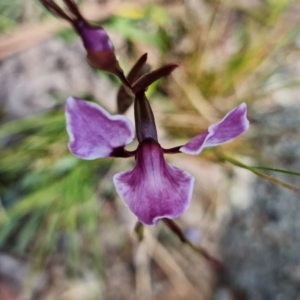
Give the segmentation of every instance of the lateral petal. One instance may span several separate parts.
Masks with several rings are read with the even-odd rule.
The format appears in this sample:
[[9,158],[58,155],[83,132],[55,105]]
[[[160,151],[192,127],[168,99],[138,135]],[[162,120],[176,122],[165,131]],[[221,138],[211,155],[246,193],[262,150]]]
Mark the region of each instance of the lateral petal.
[[193,155],[199,154],[204,147],[214,146],[225,143],[233,139],[241,134],[247,130],[249,126],[249,122],[247,118],[247,107],[245,103],[243,103],[238,106],[232,110],[219,122],[210,126],[206,131],[198,135],[191,140],[179,149],[181,152]]
[[158,143],[150,139],[142,142],[137,150],[136,161],[135,165],[132,170],[116,174],[113,179],[117,192],[125,203],[134,214],[138,217],[139,221],[146,225],[154,225],[160,218],[168,218],[172,219],[178,217],[188,208],[192,194],[194,179],[190,174],[166,163],[164,158],[162,149]]
[[90,160],[101,157],[111,157],[115,149],[123,147],[131,142],[134,137],[134,130],[130,121],[125,117],[121,115],[116,115],[112,116],[105,110],[95,103],[84,101],[73,97],[67,98],[66,107],[66,115],[67,131],[69,135],[69,150],[76,156],[83,159]]

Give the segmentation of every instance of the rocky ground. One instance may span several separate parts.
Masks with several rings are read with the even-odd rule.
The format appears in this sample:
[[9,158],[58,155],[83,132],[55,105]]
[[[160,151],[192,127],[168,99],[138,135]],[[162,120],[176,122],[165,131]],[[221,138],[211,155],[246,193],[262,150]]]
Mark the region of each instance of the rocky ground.
[[[300,207],[299,194],[256,178],[249,188],[252,194],[250,203],[245,207],[232,207],[231,216],[225,228],[220,247],[227,271],[221,279],[225,286],[228,285],[238,291],[239,299],[274,300],[300,300],[300,222],[299,217]],[[300,115],[299,95],[294,93],[297,100],[295,104],[286,107],[278,106],[273,111],[266,114],[257,113],[256,117],[257,126],[261,129],[259,136],[255,137],[255,141],[258,145],[260,160],[271,166],[291,170],[300,170],[300,134],[299,130],[300,126],[299,113]],[[300,185],[300,177],[276,173],[276,177],[298,186]],[[293,93],[287,93],[287,97],[293,97]],[[217,299],[228,299],[221,297]]]

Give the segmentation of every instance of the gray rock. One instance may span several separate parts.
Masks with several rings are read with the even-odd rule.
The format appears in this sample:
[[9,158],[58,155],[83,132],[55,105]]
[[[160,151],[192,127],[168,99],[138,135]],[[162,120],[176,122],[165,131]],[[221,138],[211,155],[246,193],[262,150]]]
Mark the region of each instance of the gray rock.
[[[252,204],[245,209],[233,208],[231,217],[224,232],[220,247],[226,269],[220,277],[220,286],[215,296],[217,300],[228,299],[271,300],[300,300],[300,199],[299,194],[279,186],[257,178],[251,187],[253,195]],[[279,108],[275,111],[266,115],[257,115],[257,124],[260,133],[254,142],[260,150],[261,161],[270,166],[293,170],[300,171],[300,106]],[[271,172],[275,177],[300,187],[300,177]],[[221,297],[223,289],[227,290],[227,298]],[[231,298],[228,298],[228,291],[230,291]]]

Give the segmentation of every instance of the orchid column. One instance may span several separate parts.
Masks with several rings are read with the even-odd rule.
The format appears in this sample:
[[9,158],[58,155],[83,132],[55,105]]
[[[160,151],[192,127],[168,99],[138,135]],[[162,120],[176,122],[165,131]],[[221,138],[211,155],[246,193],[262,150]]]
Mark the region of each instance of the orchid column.
[[163,155],[163,150],[158,142],[154,118],[150,105],[143,92],[136,94],[134,106],[135,112],[136,133],[139,144],[135,154],[136,162],[134,168],[130,171],[119,173],[114,176],[114,182],[116,189],[120,196],[130,209],[138,218],[141,223],[148,225],[154,225],[160,218],[175,218],[182,214],[187,208],[190,201],[193,187],[194,178],[189,174],[167,164]]

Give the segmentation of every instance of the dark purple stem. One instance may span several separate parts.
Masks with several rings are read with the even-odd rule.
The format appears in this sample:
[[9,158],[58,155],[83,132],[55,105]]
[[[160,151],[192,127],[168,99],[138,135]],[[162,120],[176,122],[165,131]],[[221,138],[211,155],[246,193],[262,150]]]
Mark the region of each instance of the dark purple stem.
[[191,247],[194,250],[203,256],[210,264],[214,270],[219,272],[223,270],[224,268],[223,264],[218,260],[210,255],[206,250],[200,247],[193,244],[185,235],[180,228],[174,221],[170,219],[164,218],[163,221],[168,227],[171,231],[175,233],[181,241],[181,242],[185,243]]

